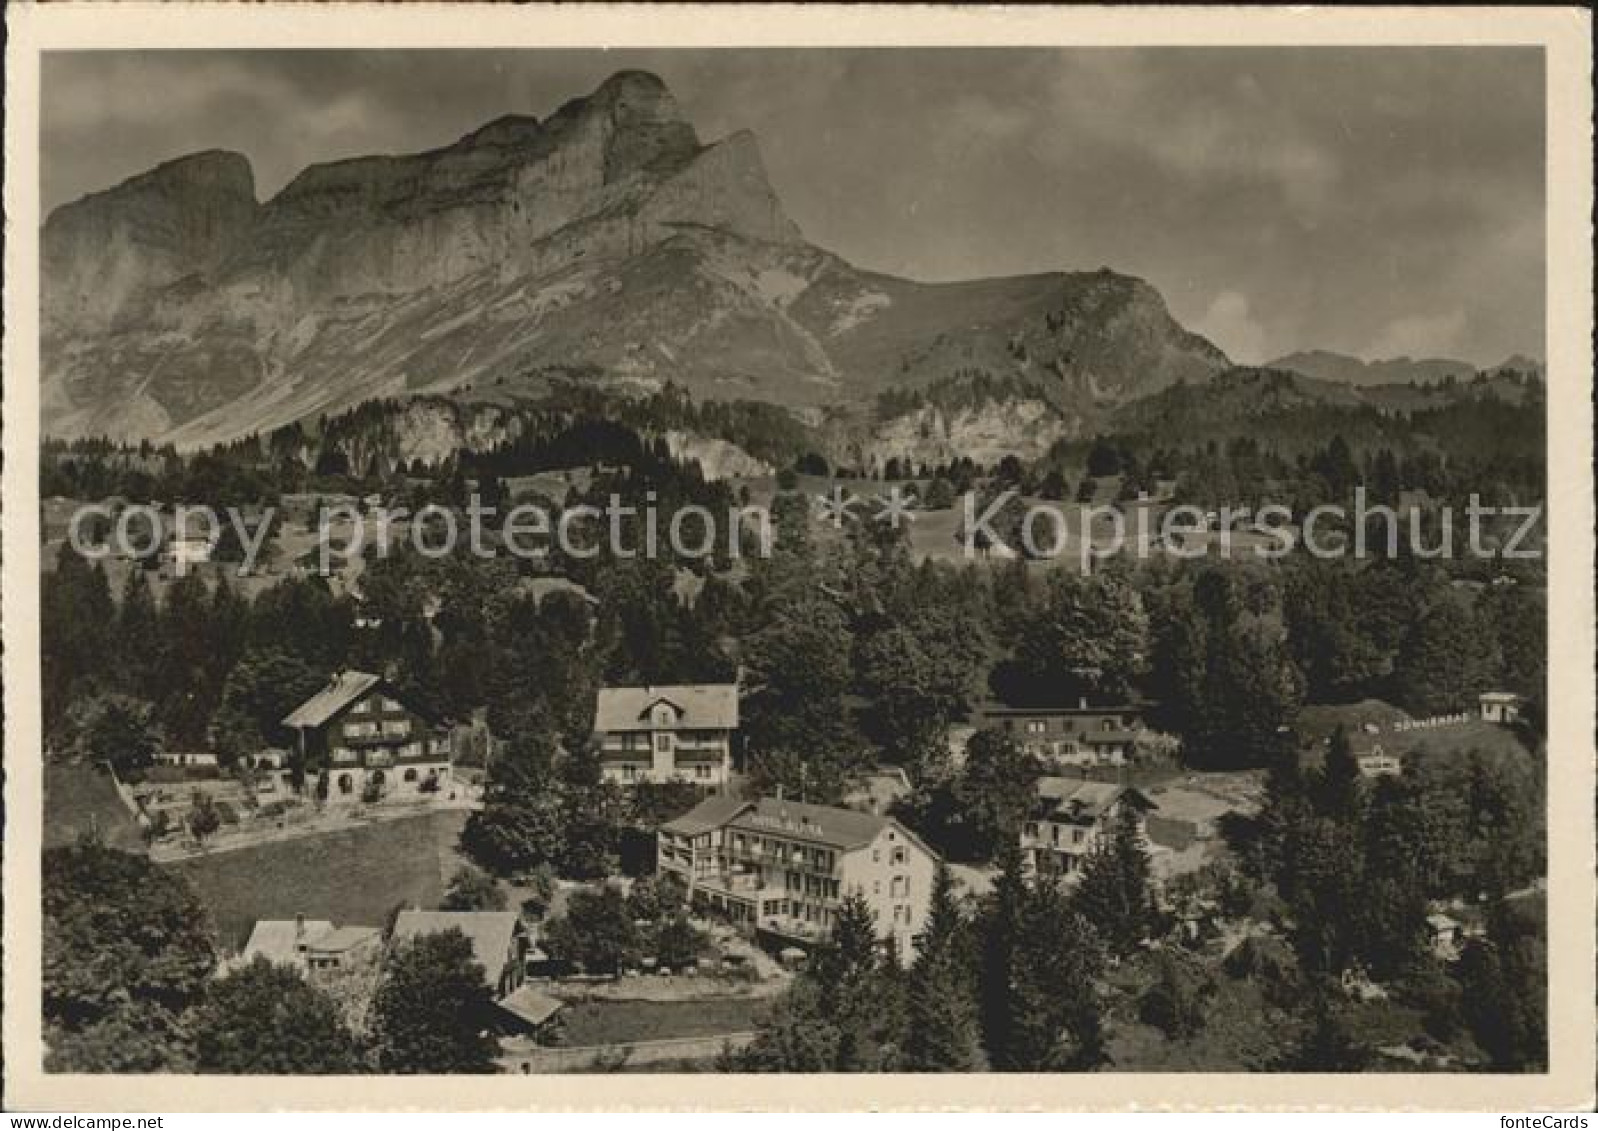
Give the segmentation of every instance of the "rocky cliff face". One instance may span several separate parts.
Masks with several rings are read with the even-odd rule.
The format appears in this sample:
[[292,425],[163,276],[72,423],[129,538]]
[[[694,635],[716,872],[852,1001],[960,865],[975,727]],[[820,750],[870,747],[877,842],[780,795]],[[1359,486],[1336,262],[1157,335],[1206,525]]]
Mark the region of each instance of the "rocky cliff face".
[[505,116],[438,150],[404,156],[365,157],[308,168],[268,202],[256,203],[248,162],[236,153],[198,153],[56,211],[44,229],[44,424],[51,434],[158,438],[200,445],[382,397],[435,393],[462,399],[510,399],[538,392],[540,372],[579,368],[608,383],[650,389],[672,380],[703,398],[764,400],[800,409],[869,406],[884,388],[917,388],[965,371],[1023,379],[1069,428],[1082,411],[1223,368],[1220,351],[1175,324],[1152,287],[1109,271],[929,285],[864,272],[805,242],[769,182],[756,139],[746,132],[703,144],[657,77],[625,71],[545,119]]
[[210,150],[166,163],[107,192],[96,194],[55,210],[44,229],[42,247],[42,312],[48,329],[103,333],[125,314],[131,320],[148,314],[138,304],[178,283],[202,279],[222,263],[251,229],[258,214],[252,171],[246,158],[236,153]]
[[888,460],[897,459],[901,465],[935,466],[965,457],[990,466],[1011,453],[1026,460],[1043,456],[1055,441],[1078,434],[1080,421],[1039,398],[1010,399],[949,411],[931,405],[877,424],[851,455],[851,464],[880,472]]

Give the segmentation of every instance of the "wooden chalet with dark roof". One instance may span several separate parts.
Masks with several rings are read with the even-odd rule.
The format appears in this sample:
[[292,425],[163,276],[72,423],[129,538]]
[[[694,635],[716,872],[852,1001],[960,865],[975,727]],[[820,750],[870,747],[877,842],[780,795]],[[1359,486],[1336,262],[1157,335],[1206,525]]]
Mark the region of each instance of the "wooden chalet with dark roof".
[[451,774],[451,741],[449,732],[410,703],[388,680],[368,672],[345,671],[334,674],[325,686],[285,717],[282,724],[295,734],[296,749],[309,782],[326,773],[326,796],[331,800],[373,799],[380,796],[436,793],[449,785]]

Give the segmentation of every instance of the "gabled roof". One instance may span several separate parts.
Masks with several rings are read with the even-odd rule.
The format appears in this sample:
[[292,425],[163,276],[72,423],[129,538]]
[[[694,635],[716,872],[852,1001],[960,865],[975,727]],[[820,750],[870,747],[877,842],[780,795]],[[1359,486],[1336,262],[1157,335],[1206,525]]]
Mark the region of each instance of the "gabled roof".
[[683,835],[694,836],[722,827],[752,804],[725,794],[710,797],[700,802],[689,811],[663,824],[661,830]]
[[500,1007],[535,1028],[544,1024],[564,1007],[563,1002],[540,991],[530,984],[525,984],[497,1002]]
[[1040,813],[1075,820],[1096,820],[1123,799],[1146,810],[1158,809],[1157,804],[1136,788],[1115,783],[1082,781],[1077,779],[1056,777],[1042,777],[1037,784]]
[[981,716],[1052,716],[1056,715],[1071,716],[1138,715],[1150,708],[1150,703],[1144,700],[1106,704],[1085,703],[1079,698],[1073,702],[1031,703],[1012,703],[997,699],[989,699],[979,702],[976,713]]
[[889,823],[888,818],[855,810],[762,797],[746,812],[742,813],[730,822],[733,827],[755,833],[773,832],[796,836],[845,850],[864,846],[872,842]]
[[510,953],[512,942],[520,922],[518,913],[510,911],[436,911],[402,910],[396,918],[393,933],[394,939],[408,939],[424,935],[459,930],[471,943],[475,959],[484,970],[485,982],[491,987],[497,986]]
[[320,953],[343,953],[381,937],[381,929],[374,927],[345,926],[336,928],[313,942],[310,948]]
[[912,831],[895,819],[852,809],[797,802],[774,798],[762,798],[750,803],[720,794],[701,802],[690,811],[662,825],[662,830],[691,836],[717,828],[732,828],[749,834],[779,834],[818,843],[844,852],[869,845],[886,829],[893,828],[932,855],[937,855]]
[[1509,703],[1518,703],[1523,698],[1519,694],[1506,691],[1484,691],[1478,697],[1479,701],[1484,702]]
[[380,676],[358,671],[344,671],[335,674],[325,686],[300,705],[283,720],[283,726],[294,729],[320,727],[381,682]]
[[739,723],[737,684],[699,684],[658,686],[604,688],[597,692],[595,730],[599,732],[637,731],[655,729],[650,717],[651,709],[663,701],[671,705],[676,716],[673,727],[683,729],[736,729]]
[[256,922],[240,958],[245,964],[259,956],[275,963],[291,963],[297,960],[298,946],[316,943],[334,932],[333,923],[322,920],[262,920]]

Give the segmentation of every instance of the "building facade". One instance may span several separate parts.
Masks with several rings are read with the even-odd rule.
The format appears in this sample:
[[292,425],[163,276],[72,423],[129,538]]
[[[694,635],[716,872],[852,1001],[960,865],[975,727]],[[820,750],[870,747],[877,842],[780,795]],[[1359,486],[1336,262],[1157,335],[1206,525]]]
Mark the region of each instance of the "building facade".
[[725,785],[731,774],[733,737],[739,725],[737,684],[692,685],[603,688],[598,692],[594,727],[604,778],[621,785],[682,781],[708,787]]
[[[327,685],[285,717],[282,724],[294,733],[297,753],[306,769],[306,779],[331,801],[351,801],[437,794],[450,786],[452,770],[450,734],[405,701],[387,680],[369,673],[347,671],[334,674]],[[287,782],[290,770],[275,771]]]
[[1507,725],[1518,720],[1523,700],[1522,696],[1514,693],[1502,691],[1488,691],[1479,695],[1478,700],[1481,718],[1486,721]]
[[1090,706],[1084,698],[1073,705],[1023,707],[997,702],[984,703],[977,711],[971,723],[979,729],[997,729],[1014,737],[1025,749],[1048,764],[1061,767],[1122,766],[1132,760],[1142,723],[1141,708],[1132,705]]
[[845,898],[859,896],[873,912],[880,937],[907,963],[913,956],[913,940],[927,917],[938,856],[895,819],[846,809],[764,798],[752,803],[716,795],[661,827],[658,834],[657,869],[685,883],[692,904],[722,913],[732,921],[783,940],[812,945],[829,937],[837,910]]
[[1038,800],[1023,826],[1020,841],[1024,864],[1030,872],[1071,877],[1080,874],[1090,855],[1112,837],[1122,813],[1130,809],[1138,818],[1140,836],[1146,841],[1145,816],[1158,806],[1135,787],[1047,776],[1038,781]]
[[227,968],[246,965],[259,956],[275,964],[288,965],[313,973],[348,969],[361,963],[373,961],[382,948],[382,931],[375,927],[337,926],[326,920],[307,920],[301,915],[292,920],[262,920],[256,922],[239,958]]

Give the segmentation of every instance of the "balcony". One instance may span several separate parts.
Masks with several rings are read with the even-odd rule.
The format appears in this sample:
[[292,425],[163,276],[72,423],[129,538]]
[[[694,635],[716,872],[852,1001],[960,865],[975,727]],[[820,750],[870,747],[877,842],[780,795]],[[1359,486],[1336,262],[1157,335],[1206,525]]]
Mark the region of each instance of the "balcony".
[[689,739],[678,736],[673,740],[673,748],[677,751],[718,757],[727,750],[727,744],[725,740],[720,738],[712,739]]
[[814,943],[826,941],[830,934],[830,929],[825,925],[790,916],[759,916],[757,920],[757,928],[785,938]]

